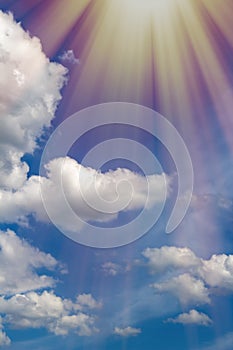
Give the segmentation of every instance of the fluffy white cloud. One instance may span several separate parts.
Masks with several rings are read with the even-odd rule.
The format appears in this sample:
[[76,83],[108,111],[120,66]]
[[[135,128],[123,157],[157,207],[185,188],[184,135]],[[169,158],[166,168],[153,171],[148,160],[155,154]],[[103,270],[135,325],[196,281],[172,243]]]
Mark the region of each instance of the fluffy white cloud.
[[[164,174],[158,175],[152,175],[145,178],[126,169],[119,169],[105,173],[101,173],[94,169],[86,168],[73,159],[67,157],[52,160],[47,166],[47,177],[32,176],[18,191],[0,191],[0,198],[6,204],[0,210],[0,220],[6,222],[16,221],[24,220],[27,215],[34,214],[38,220],[48,221],[48,217],[43,206],[40,189],[42,190],[43,198],[50,215],[53,219],[62,229],[75,232],[82,227],[84,221],[98,221],[100,222],[109,221],[117,217],[118,213],[122,211],[141,209],[144,207],[149,208],[162,201],[165,191]],[[147,180],[150,184],[151,192],[147,201],[147,189],[148,185]],[[61,180],[64,185],[61,187]],[[167,184],[169,180],[167,176]]]
[[[46,328],[51,332],[58,335],[66,335],[69,331],[73,331],[82,336],[89,336],[98,331],[95,325],[95,317],[89,311],[100,308],[102,304],[93,298],[92,294],[82,294],[78,295],[75,302],[69,299],[64,299],[50,291],[44,289],[55,285],[55,281],[51,276],[39,274],[38,270],[42,268],[48,270],[53,270],[60,265],[51,255],[40,251],[21,239],[12,231],[8,230],[7,232],[0,231],[0,264],[1,268],[0,275],[0,314],[4,316],[0,324],[0,343],[5,344],[9,343],[9,339],[6,334],[2,331],[2,323],[18,329],[23,328]],[[42,289],[44,292],[36,293],[36,289]]]
[[[120,211],[124,211],[140,209],[144,207],[150,207],[162,201],[165,192],[164,175],[151,175],[146,178],[126,169],[120,169],[103,173],[91,168],[87,168],[81,165],[73,159],[68,157],[52,160],[47,166],[47,180],[41,182],[44,200],[48,208],[50,213],[57,223],[64,229],[75,231],[83,224],[80,219],[88,221],[110,221],[116,217]],[[70,206],[74,212],[71,213],[64,205],[63,193],[65,193],[66,198]],[[148,185],[147,181],[150,182],[151,190],[150,197],[147,198]],[[59,185],[63,182],[63,188]],[[77,214],[74,219],[74,213]]]
[[90,336],[98,331],[94,325],[95,321],[95,317],[86,312],[77,311],[79,307],[78,303],[74,303],[69,299],[63,299],[52,292],[45,291],[40,294],[34,292],[30,292],[23,294],[16,294],[10,298],[0,297],[0,313],[6,315],[3,319],[4,322],[12,327],[17,329],[28,328],[45,328],[57,335],[65,335],[69,333],[69,331],[74,331],[81,336]]
[[179,300],[181,304],[193,304],[198,305],[208,303],[210,303],[209,292],[205,286],[203,281],[199,279],[195,278],[187,273],[186,273],[175,277],[174,277],[164,282],[156,283],[152,284],[152,287],[159,293],[171,293],[176,296]]
[[79,312],[78,314],[74,315],[67,315],[63,316],[58,320],[55,323],[55,324],[50,330],[57,335],[66,335],[72,330],[76,332],[79,336],[91,336],[98,332],[99,331],[94,325],[95,319],[94,317],[84,313]]
[[51,255],[40,251],[18,237],[16,235],[13,231],[7,230],[6,232],[0,231],[0,264],[1,268],[0,273],[0,295],[10,295],[16,293],[48,287],[54,286],[54,278],[42,274],[38,274],[37,270],[41,268],[45,268],[48,270],[54,270],[59,264]]
[[154,273],[159,273],[163,272],[163,281],[152,284],[152,285],[158,293],[167,292],[174,294],[183,304],[195,304],[210,303],[210,296],[218,290],[228,292],[232,292],[233,288],[233,255],[227,255],[223,254],[217,255],[212,255],[209,260],[206,260],[198,257],[188,248],[171,247],[166,246],[159,248],[148,248],[141,253],[148,261],[148,265]]
[[5,204],[0,209],[0,221],[6,223],[10,222],[17,223],[25,223],[27,216],[33,214],[39,219],[44,221],[49,220],[44,209],[41,196],[40,189],[40,180],[39,176],[31,176],[24,184],[21,188],[16,191],[2,190],[0,188],[0,201]]
[[60,90],[63,85],[65,80],[66,70],[63,66],[50,62],[43,52],[39,39],[30,37],[28,33],[24,31],[20,24],[16,23],[11,14],[5,14],[0,11],[0,111],[1,118],[0,139],[0,186],[4,189],[19,189],[27,178],[28,165],[20,160],[25,153],[31,153],[35,149],[37,139],[41,136],[44,127],[49,126],[54,114],[57,104],[61,97]]
[[170,246],[164,246],[160,248],[148,248],[143,251],[143,256],[147,258],[150,266],[153,272],[161,272],[165,271],[169,269],[189,269],[198,267],[200,263],[200,259],[196,257],[196,255],[188,248],[181,248]]
[[129,326],[124,328],[115,327],[114,330],[114,334],[124,337],[136,336],[140,334],[141,333],[141,329],[137,328],[134,328]]
[[179,315],[175,318],[170,318],[165,322],[168,322],[180,324],[185,324],[183,325],[190,324],[206,326],[210,326],[212,324],[212,320],[209,317],[209,316],[196,310],[192,309],[187,313],[183,313]]
[[217,288],[222,288],[233,292],[233,255],[228,255],[222,254],[220,255],[214,255],[208,260],[203,260],[199,272],[201,276],[209,286]]

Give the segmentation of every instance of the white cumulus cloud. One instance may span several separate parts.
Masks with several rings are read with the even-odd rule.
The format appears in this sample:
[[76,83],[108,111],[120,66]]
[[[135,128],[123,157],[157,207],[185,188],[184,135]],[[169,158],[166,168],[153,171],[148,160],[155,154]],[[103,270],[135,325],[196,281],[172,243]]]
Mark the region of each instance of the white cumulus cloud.
[[24,240],[19,238],[13,231],[9,230],[5,232],[0,230],[0,267],[1,265],[0,274],[0,295],[10,295],[16,293],[39,289],[53,286],[55,282],[53,278],[44,274],[39,274],[37,271],[42,268],[49,270],[54,270],[59,264],[56,259],[49,254],[47,254],[32,246]]
[[[50,216],[58,224],[61,229],[75,232],[83,226],[83,220],[105,222],[117,218],[120,211],[126,211],[146,208],[150,208],[162,201],[166,190],[165,186],[164,177],[169,184],[169,179],[165,174],[157,175],[151,175],[146,178],[131,171],[126,169],[120,169],[103,173],[91,168],[86,168],[73,159],[67,157],[52,160],[47,166],[47,177],[32,176],[28,180],[21,188],[16,191],[10,191],[4,190],[0,191],[0,198],[5,204],[0,210],[0,221],[5,222],[12,222],[25,220],[28,215],[33,214],[39,220],[47,221],[49,220],[43,205],[41,195],[42,189],[43,199]],[[148,181],[150,184],[150,195],[148,198]]]
[[152,284],[152,287],[159,293],[170,293],[176,296],[179,300],[181,304],[193,304],[198,305],[208,303],[210,303],[209,293],[208,288],[206,288],[204,283],[202,280],[195,278],[187,273],[186,273],[175,277],[174,277],[166,281]]
[[95,334],[98,330],[95,326],[95,316],[92,311],[101,308],[102,303],[98,301],[90,294],[82,294],[78,295],[75,301],[63,298],[55,294],[50,288],[56,286],[56,281],[47,274],[38,273],[42,267],[49,272],[59,266],[59,263],[49,254],[44,253],[32,246],[24,240],[20,238],[12,231],[9,230],[5,232],[0,231],[0,263],[1,267],[0,276],[0,314],[2,317],[0,324],[0,344],[9,344],[9,339],[2,329],[2,324],[18,329],[27,328],[45,328],[49,331],[57,335],[67,335],[71,330],[81,336],[89,336]]
[[65,80],[66,70],[62,65],[50,62],[43,52],[39,39],[35,37],[31,37],[19,24],[15,22],[11,14],[6,14],[0,11],[0,112],[1,119],[0,138],[0,186],[4,189],[15,189],[20,188],[27,179],[28,165],[20,159],[26,153],[32,153],[37,144],[37,139],[41,136],[44,127],[48,127],[54,116],[58,101],[61,99],[60,90],[63,85]]
[[16,329],[31,328],[45,328],[49,331],[57,335],[67,335],[71,330],[82,336],[90,336],[97,332],[97,328],[95,326],[95,317],[88,312],[76,311],[78,309],[78,305],[69,299],[63,299],[55,294],[51,291],[44,291],[41,293],[33,292],[22,294],[16,294],[10,298],[0,297],[0,313],[5,315],[3,319],[4,323],[5,323]]
[[187,248],[181,248],[170,246],[164,246],[160,248],[148,248],[143,251],[143,256],[147,258],[150,266],[153,272],[161,272],[165,271],[169,269],[189,269],[198,267],[200,263],[200,259],[193,253],[191,249]]
[[230,255],[222,254],[220,255],[214,255],[208,260],[204,260],[203,259],[201,269],[200,267],[199,272],[201,276],[206,282],[209,286],[214,287],[221,287],[226,290],[233,291],[233,255]]
[[214,254],[207,260],[197,257],[191,249],[187,248],[171,247],[165,246],[160,248],[148,248],[144,250],[142,254],[147,260],[147,264],[151,271],[160,275],[163,278],[152,284],[152,285],[157,293],[170,293],[176,296],[182,304],[192,304],[197,305],[206,303],[210,303],[211,295],[218,291],[228,293],[233,291],[233,255],[220,254],[218,255]]
[[196,310],[192,309],[187,313],[183,313],[179,315],[175,318],[169,318],[166,322],[181,324],[185,325],[189,324],[205,326],[209,326],[212,324],[212,320],[205,313],[199,312]]

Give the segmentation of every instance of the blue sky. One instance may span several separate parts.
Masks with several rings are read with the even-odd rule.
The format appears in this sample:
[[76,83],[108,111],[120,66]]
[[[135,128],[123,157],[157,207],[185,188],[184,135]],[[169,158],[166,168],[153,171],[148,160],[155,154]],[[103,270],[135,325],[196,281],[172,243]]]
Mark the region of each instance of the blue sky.
[[[172,17],[171,25],[187,42],[187,55],[191,55],[182,70],[179,61],[182,40],[174,44],[170,26],[166,31],[159,19],[158,12],[169,22],[169,16],[178,16],[177,7],[183,5],[181,13],[188,15],[188,9],[178,0],[162,5],[157,0],[156,11],[152,17],[148,17],[148,4],[143,6],[139,1],[129,11],[131,0],[122,8],[111,1],[102,8],[101,1],[69,2],[65,16],[62,2],[52,0],[49,7],[44,0],[33,5],[26,1],[0,1],[0,113],[1,117],[0,146],[0,347],[12,350],[43,349],[96,350],[113,349],[132,350],[150,349],[169,350],[231,350],[233,343],[233,257],[232,180],[233,170],[230,114],[232,109],[232,63],[227,59],[230,48],[227,25],[223,26],[224,8],[214,0],[211,7],[208,1],[196,8],[192,0],[188,0],[194,25],[208,10],[216,23],[216,28],[206,21],[214,33],[219,30],[216,41],[209,40],[204,26],[199,29],[192,27],[194,37],[188,38],[189,30]],[[181,220],[168,235],[166,229],[174,205]],[[148,40],[148,25],[156,22],[161,30],[159,37],[157,26]],[[199,51],[195,41],[208,45],[216,54],[206,52],[203,45]],[[115,22],[113,13],[120,17],[125,36]],[[173,61],[165,54],[172,43]],[[191,194],[192,176],[188,155],[192,158],[193,190]],[[135,19],[139,9],[141,13],[137,31]],[[151,39],[151,56],[144,53]],[[107,32],[108,28],[112,34],[112,49],[106,45],[111,42]],[[218,10],[222,17],[213,16],[213,10]],[[175,206],[180,187],[180,198]],[[144,78],[137,75],[144,71]],[[218,85],[219,71],[222,78]]]

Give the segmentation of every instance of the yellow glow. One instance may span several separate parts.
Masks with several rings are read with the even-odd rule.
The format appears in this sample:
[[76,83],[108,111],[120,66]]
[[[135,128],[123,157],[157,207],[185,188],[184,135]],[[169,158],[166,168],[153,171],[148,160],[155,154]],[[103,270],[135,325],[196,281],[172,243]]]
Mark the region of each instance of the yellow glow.
[[144,8],[150,6],[148,7],[159,6],[164,6],[166,7],[177,1],[175,0],[126,0],[124,1],[122,0],[122,4],[124,3],[125,6],[130,5],[131,7],[131,9],[137,7],[139,7]]
[[122,7],[128,14],[135,15],[141,15],[145,14],[150,15],[152,10],[152,12],[156,11],[158,15],[161,12],[165,12],[163,11],[169,12],[172,6],[175,6],[178,0],[118,0],[117,2],[117,6],[122,6]]
[[[232,91],[231,84],[225,66],[226,62],[216,39],[216,34],[211,32],[210,21],[214,22],[232,47],[233,43],[231,32],[231,13],[229,9],[233,9],[232,0],[224,0],[227,6],[223,6],[221,0],[98,0],[91,2],[77,32],[73,31],[71,46],[77,44],[77,51],[82,64],[73,72],[70,82],[73,88],[69,92],[71,106],[79,98],[79,108],[83,108],[91,104],[109,101],[124,101],[135,102],[155,108],[171,119],[180,118],[180,128],[195,130],[196,119],[201,115],[203,119],[200,123],[204,128],[204,113],[203,94],[207,94],[211,105],[219,115],[220,123],[224,128],[227,123],[227,119],[232,110],[221,96]],[[233,141],[230,128],[228,129],[227,139],[233,148]],[[233,100],[232,95],[228,100]],[[83,0],[83,4],[89,2]],[[82,49],[80,53],[80,42]],[[68,114],[74,111],[67,111]]]

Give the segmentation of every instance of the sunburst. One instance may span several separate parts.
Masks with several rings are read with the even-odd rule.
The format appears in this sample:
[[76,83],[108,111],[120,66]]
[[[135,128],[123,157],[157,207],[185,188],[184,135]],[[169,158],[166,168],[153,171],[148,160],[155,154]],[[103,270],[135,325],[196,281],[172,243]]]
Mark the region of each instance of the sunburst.
[[233,47],[232,30],[233,4],[231,0],[154,0],[90,0],[69,1],[69,6],[62,0],[55,0],[47,7],[42,0],[37,7],[36,17],[31,14],[25,22],[35,34],[41,38],[46,51],[55,57],[63,50],[72,48],[82,63],[71,71],[69,85],[64,93],[69,95],[69,102],[66,106],[65,115],[92,104],[108,101],[126,101],[138,103],[157,109],[182,128],[194,130],[200,127],[208,129],[207,111],[212,109],[225,133],[228,144],[233,150],[232,124],[230,128],[233,96],[231,60]]

